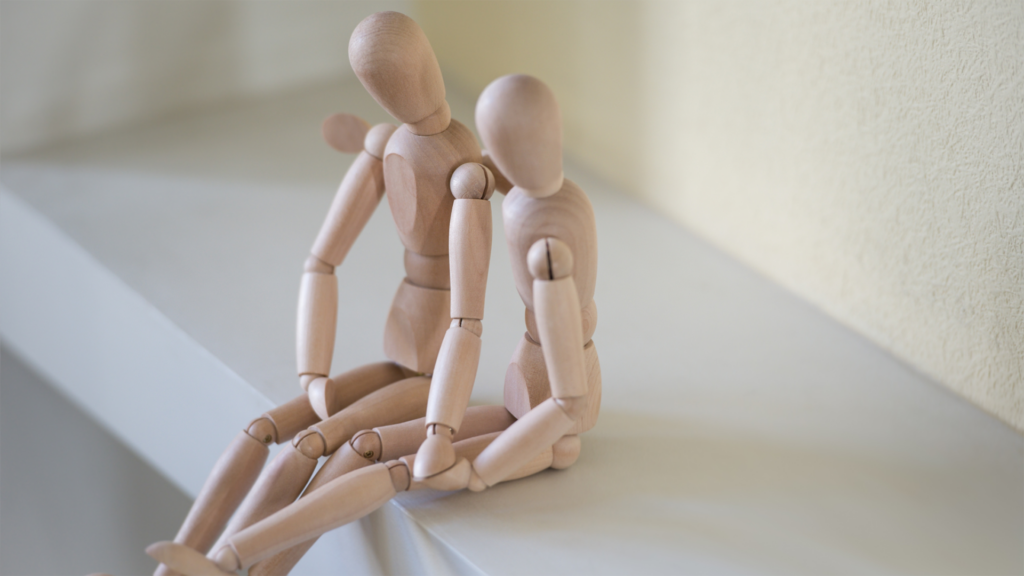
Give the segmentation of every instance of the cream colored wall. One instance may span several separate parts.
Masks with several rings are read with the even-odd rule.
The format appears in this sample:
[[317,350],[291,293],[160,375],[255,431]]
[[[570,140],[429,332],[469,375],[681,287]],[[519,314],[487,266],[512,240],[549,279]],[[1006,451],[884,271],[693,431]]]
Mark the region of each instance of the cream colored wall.
[[449,80],[477,92],[498,75],[521,71],[539,76],[551,85],[562,103],[567,149],[587,165],[1018,429],[1024,431],[1024,3],[1014,0],[984,2],[818,2],[746,0],[714,2],[418,2],[415,13],[436,48]]
[[190,1],[130,2],[106,0],[47,1],[3,1],[0,10],[0,151],[13,152],[79,136],[190,107],[335,79],[351,73],[347,57],[348,35],[361,19],[379,9],[407,9],[407,1],[294,2]]

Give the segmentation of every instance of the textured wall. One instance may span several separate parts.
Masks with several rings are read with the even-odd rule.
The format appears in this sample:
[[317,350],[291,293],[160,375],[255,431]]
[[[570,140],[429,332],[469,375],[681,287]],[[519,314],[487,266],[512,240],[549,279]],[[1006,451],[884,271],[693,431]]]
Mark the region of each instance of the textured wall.
[[132,2],[108,0],[46,1],[5,0],[0,7],[0,148],[7,153],[99,131],[184,108],[332,79],[351,73],[347,58],[348,34],[362,18],[376,10],[405,8],[405,1],[297,2],[186,1]]
[[497,75],[513,72],[534,73],[552,84],[562,103],[568,149],[590,166],[933,377],[1018,428],[1024,431],[1024,3],[1014,0],[986,2],[814,2],[749,0],[720,2],[419,3],[414,6],[451,79],[476,92]]

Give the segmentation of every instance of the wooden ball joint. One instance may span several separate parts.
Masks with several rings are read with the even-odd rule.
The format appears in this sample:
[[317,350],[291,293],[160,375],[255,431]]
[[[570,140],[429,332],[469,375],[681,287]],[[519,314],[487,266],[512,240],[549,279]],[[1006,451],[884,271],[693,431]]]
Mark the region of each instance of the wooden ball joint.
[[568,277],[572,273],[573,259],[572,253],[567,244],[556,238],[544,238],[536,242],[531,246],[527,255],[527,266],[534,279],[541,280],[555,280]]
[[495,189],[495,178],[490,169],[481,164],[469,163],[461,166],[453,173],[450,183],[453,196],[458,199],[476,199],[489,200]]
[[[372,126],[352,114],[332,114],[322,125],[323,140],[338,152],[358,155],[343,179],[309,255],[300,281],[296,346],[298,379],[304,393],[259,417],[237,435],[214,468],[174,542],[157,543],[146,550],[162,563],[157,574],[229,574],[245,568],[250,575],[287,574],[321,533],[367,515],[402,491],[426,488],[477,491],[545,470],[571,467],[581,452],[580,434],[595,425],[600,403],[600,369],[592,336],[595,328],[596,232],[592,208],[584,192],[562,175],[561,115],[553,93],[542,81],[523,75],[501,77],[483,90],[475,116],[489,154],[485,155],[468,129],[451,117],[441,73],[428,40],[414,20],[395,12],[381,12],[362,20],[350,37],[349,54],[354,72],[372,97],[402,124]],[[369,218],[386,195],[403,246],[406,276],[396,292],[384,331],[385,360],[331,376],[337,307],[354,304],[338,301],[336,274]],[[497,406],[467,406],[479,365],[492,236],[490,199],[496,189],[507,194],[502,210],[515,285],[526,308],[527,331],[515,351],[505,377],[505,403]],[[265,469],[269,443],[285,443],[294,438]],[[328,458],[313,476],[321,457]]]

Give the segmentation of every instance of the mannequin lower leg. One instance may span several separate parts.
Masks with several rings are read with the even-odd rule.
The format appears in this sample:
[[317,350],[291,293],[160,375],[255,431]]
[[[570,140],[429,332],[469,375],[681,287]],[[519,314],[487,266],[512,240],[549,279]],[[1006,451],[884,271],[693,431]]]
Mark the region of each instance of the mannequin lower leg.
[[[404,423],[378,427],[372,431],[358,433],[349,444],[339,449],[324,465],[306,488],[303,498],[333,479],[351,471],[371,464],[377,461],[389,461],[415,452],[425,438],[425,417]],[[469,407],[461,428],[455,439],[457,441],[503,430],[512,424],[515,420],[502,405]],[[249,570],[250,576],[277,576],[288,574],[308,550],[314,545],[318,538],[312,538],[255,564]]]
[[[268,445],[273,442],[280,442],[294,435],[296,429],[302,429],[316,422],[317,418],[309,406],[306,395],[302,395],[268,412],[255,420],[233,440],[216,463],[174,540],[201,553],[208,551],[257,479],[269,453]],[[172,572],[162,565],[156,569],[155,576],[171,576]]]
[[424,377],[414,377],[395,382],[365,396],[329,418],[314,425],[294,438],[293,445],[285,448],[263,474],[256,486],[249,494],[218,541],[216,548],[237,532],[282,509],[296,500],[311,477],[319,458],[333,453],[351,439],[354,433],[366,427],[404,421],[425,413],[430,380]]

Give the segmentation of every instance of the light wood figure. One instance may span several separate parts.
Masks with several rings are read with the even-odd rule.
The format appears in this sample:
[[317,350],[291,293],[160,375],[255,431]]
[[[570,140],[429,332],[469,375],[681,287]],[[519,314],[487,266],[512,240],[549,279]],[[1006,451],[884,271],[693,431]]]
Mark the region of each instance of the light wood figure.
[[[482,94],[477,106],[477,125],[491,154],[486,160],[492,169],[473,159],[450,171],[450,197],[454,203],[449,234],[450,323],[441,338],[424,417],[356,432],[343,423],[344,434],[325,433],[326,422],[299,436],[319,441],[311,456],[337,449],[299,500],[282,508],[266,504],[293,498],[291,491],[282,498],[267,495],[253,521],[226,533],[207,560],[185,545],[168,542],[154,544],[149,550],[154,557],[187,574],[230,574],[245,568],[251,575],[286,574],[320,534],[371,513],[399,492],[424,488],[477,491],[550,468],[563,469],[573,465],[581,450],[580,434],[595,425],[600,402],[600,367],[591,337],[596,326],[596,229],[592,208],[584,192],[561,174],[561,121],[557,103],[548,87],[535,78],[517,75],[497,79]],[[466,407],[477,370],[490,243],[489,195],[505,181],[513,185],[504,202],[503,216],[516,285],[526,307],[527,331],[514,354],[505,379],[505,406]],[[374,399],[396,385],[392,384],[359,400],[339,413],[368,410],[396,401]],[[436,250],[413,227],[404,229],[427,258]],[[393,148],[398,131],[386,148],[402,150],[404,158],[416,157],[402,140]],[[395,412],[371,417],[350,416],[348,422],[389,419]],[[363,22],[353,36],[351,51],[363,26],[380,15]],[[425,387],[402,382],[422,394]],[[252,493],[264,493],[262,481]],[[391,203],[399,222],[404,218]],[[386,177],[390,155],[384,158]],[[347,444],[328,438],[348,438]],[[390,51],[378,48],[376,56]]]
[[[335,114],[321,126],[325,141],[340,152],[359,154],[342,181],[306,263],[299,290],[297,334],[297,375],[304,394],[256,418],[229,446],[215,466],[174,541],[201,555],[236,533],[294,502],[309,480],[320,457],[331,455],[362,430],[408,421],[425,416],[434,365],[454,362],[437,358],[452,321],[449,263],[449,231],[455,200],[448,183],[458,166],[484,161],[476,138],[465,126],[451,118],[441,72],[427,38],[417,24],[401,13],[383,12],[368,17],[357,26],[350,39],[349,58],[357,76],[374,99],[403,124],[373,126],[350,114]],[[337,280],[334,275],[385,193],[405,252],[406,277],[398,288],[385,327],[384,354],[389,361],[367,365],[330,377],[338,306]],[[351,454],[344,452],[318,474],[319,484],[353,469]],[[490,239],[490,220],[483,221],[479,208],[470,210],[462,226],[480,226],[466,237]],[[295,439],[261,474],[271,444]],[[479,244],[468,252],[476,264],[482,257]],[[462,353],[464,341],[460,339],[450,353]],[[460,329],[478,340],[480,330]],[[165,564],[156,574],[171,574]]]
[[[404,123],[401,127],[370,127],[352,116],[334,116],[324,124],[325,137],[339,151],[354,152],[361,133],[364,149],[345,178],[306,266],[299,302],[298,354],[300,379],[308,394],[255,420],[222,457],[175,542],[160,542],[147,549],[159,562],[187,574],[222,574],[248,568],[250,574],[287,574],[317,536],[368,514],[399,492],[424,488],[477,491],[547,469],[569,467],[581,453],[580,435],[595,424],[600,403],[600,370],[592,337],[598,317],[593,299],[597,268],[597,239],[593,210],[585,194],[561,173],[561,113],[549,87],[528,76],[505,76],[483,90],[477,106],[477,125],[490,153],[484,158],[467,128],[451,119],[435,57],[421,30],[406,15],[384,12],[368,17],[353,32],[348,51],[357,76],[386,110]],[[386,327],[385,353],[393,362],[372,365],[329,378],[338,292],[333,274],[385,190],[406,255],[407,277],[398,289]],[[467,408],[480,354],[484,298],[492,232],[488,199],[496,187],[507,193],[503,213],[516,286],[526,306],[526,330],[505,376],[505,407]],[[269,442],[281,442],[297,438],[255,481]],[[247,491],[248,495],[208,559],[202,555]],[[319,456],[335,453],[296,501]]]

